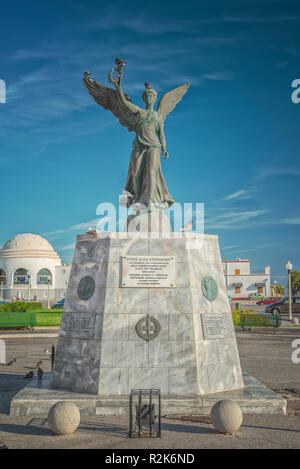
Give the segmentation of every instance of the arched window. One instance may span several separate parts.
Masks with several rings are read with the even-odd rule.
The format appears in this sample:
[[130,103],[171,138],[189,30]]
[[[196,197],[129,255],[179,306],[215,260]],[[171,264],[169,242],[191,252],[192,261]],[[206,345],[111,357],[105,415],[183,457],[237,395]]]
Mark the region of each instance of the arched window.
[[27,270],[23,268],[20,268],[15,271],[13,281],[14,285],[21,285],[28,284],[29,282],[29,275],[28,270]]
[[6,274],[4,270],[2,269],[0,269],[0,285],[5,285],[6,283]]
[[44,268],[40,270],[37,275],[37,285],[48,285],[48,284],[52,285],[52,277],[51,273],[48,269]]

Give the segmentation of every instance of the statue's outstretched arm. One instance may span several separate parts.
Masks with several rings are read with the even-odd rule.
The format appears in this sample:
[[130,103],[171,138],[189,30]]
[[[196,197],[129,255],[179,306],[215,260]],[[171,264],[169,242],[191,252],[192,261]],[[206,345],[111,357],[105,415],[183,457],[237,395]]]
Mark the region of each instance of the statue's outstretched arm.
[[121,87],[121,84],[119,83],[115,83],[115,85],[119,98],[121,102],[129,111],[134,113],[135,115],[140,109],[139,107],[135,105],[125,97],[125,95]]

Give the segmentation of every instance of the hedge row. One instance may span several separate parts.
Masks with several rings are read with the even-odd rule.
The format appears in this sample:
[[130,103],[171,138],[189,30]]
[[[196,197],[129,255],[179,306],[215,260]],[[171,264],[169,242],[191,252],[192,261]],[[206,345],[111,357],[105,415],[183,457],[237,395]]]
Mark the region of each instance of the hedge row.
[[18,301],[16,302],[10,303],[3,305],[5,304],[0,304],[0,313],[19,312],[25,312],[34,311],[42,309],[42,303],[36,302],[26,302]]
[[252,326],[250,327],[257,326],[262,326],[260,327],[267,326],[273,326],[274,328],[275,322],[275,321],[270,318],[261,315],[256,313],[252,313],[246,312],[242,314],[240,311],[233,311],[232,314],[234,326],[239,326],[237,327],[246,326]]
[[62,311],[53,310],[53,312],[49,312],[47,309],[46,312],[42,311],[17,312],[13,313],[4,313],[0,315],[0,328],[7,328],[12,327],[16,328],[21,327],[36,327],[55,326],[59,326],[61,322],[62,315]]

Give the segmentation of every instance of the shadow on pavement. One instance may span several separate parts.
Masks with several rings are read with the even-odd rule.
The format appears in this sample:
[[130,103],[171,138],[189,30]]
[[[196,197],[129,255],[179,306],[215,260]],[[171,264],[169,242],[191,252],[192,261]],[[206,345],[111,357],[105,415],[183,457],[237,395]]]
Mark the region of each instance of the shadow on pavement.
[[182,433],[192,433],[211,434],[215,434],[216,432],[213,428],[197,426],[190,425],[186,425],[179,423],[174,424],[170,423],[162,423],[162,431],[172,431]]
[[0,373],[0,413],[9,414],[10,401],[15,394],[16,394],[28,384],[28,380],[23,380],[24,374],[8,373]]
[[273,427],[262,425],[247,425],[243,424],[242,427],[247,428],[256,428],[262,430],[260,429],[271,430],[280,431],[293,432],[300,433],[300,430],[294,429],[285,428],[281,427]]

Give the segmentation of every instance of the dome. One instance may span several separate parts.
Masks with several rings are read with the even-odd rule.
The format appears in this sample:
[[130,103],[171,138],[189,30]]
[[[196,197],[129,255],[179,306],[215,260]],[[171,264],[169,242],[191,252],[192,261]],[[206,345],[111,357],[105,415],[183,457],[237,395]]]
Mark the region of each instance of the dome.
[[46,239],[39,235],[28,233],[20,234],[16,236],[11,239],[5,244],[0,252],[0,258],[15,257],[40,257],[55,258],[59,258],[58,254],[57,254],[52,246]]

